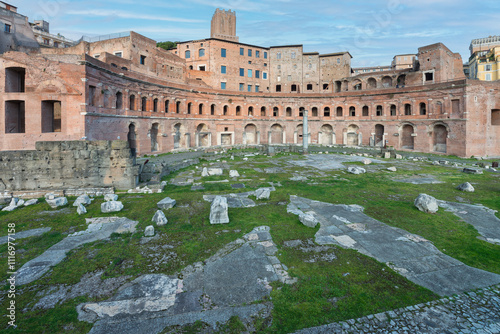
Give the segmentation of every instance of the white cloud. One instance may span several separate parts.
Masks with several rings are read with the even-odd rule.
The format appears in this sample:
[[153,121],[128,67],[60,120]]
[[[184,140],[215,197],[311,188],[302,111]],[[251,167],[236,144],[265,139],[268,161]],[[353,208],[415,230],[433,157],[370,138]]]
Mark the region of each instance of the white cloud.
[[110,9],[102,9],[98,10],[71,10],[66,13],[69,15],[87,16],[102,17],[119,18],[134,19],[149,20],[164,21],[175,22],[194,23],[205,22],[202,20],[190,19],[171,17],[166,16],[162,15],[157,15],[139,14],[136,12],[129,12],[121,11]]

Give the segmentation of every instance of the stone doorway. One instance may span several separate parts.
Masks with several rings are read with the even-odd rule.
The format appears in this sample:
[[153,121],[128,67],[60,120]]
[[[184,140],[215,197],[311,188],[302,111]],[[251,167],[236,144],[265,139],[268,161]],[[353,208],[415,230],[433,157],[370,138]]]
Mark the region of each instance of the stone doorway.
[[437,152],[446,153],[447,151],[447,143],[448,131],[446,127],[443,125],[439,124],[434,126],[433,135],[433,150]]
[[412,125],[403,125],[402,132],[401,144],[403,149],[409,149],[413,150],[414,148],[414,138],[413,133],[414,135],[414,129]]

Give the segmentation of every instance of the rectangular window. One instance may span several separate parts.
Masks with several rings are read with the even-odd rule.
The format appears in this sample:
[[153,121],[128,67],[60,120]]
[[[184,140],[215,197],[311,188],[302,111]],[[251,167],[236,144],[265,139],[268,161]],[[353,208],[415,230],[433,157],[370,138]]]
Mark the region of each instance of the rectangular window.
[[267,59],[267,52],[264,52],[264,59]]
[[250,92],[252,91],[252,85],[248,85],[247,89],[249,93]]
[[260,58],[260,51],[256,50],[255,54],[256,58]]
[[140,63],[141,65],[145,65],[146,57],[146,56],[141,55],[140,58]]
[[263,79],[267,79],[267,72],[263,72]]
[[221,89],[224,90],[226,89],[226,82],[221,82]]
[[226,66],[222,65],[221,68],[221,74],[226,74]]
[[240,55],[244,55],[244,48],[240,48]]
[[251,57],[252,55],[252,50],[250,49],[248,49],[248,56]]
[[242,77],[244,77],[244,69],[242,68],[239,69],[240,75]]
[[244,83],[240,83],[239,86],[239,90],[242,91],[244,90]]
[[260,77],[260,72],[261,71],[257,70],[255,72],[255,78],[259,79]]
[[281,59],[281,52],[278,52],[276,56],[277,56],[277,59]]
[[252,69],[248,69],[248,77],[251,78],[252,78]]
[[49,40],[44,38],[43,41],[45,45],[49,45],[50,43],[50,41]]
[[42,133],[61,132],[61,101],[42,101]]
[[59,42],[54,42],[54,46],[55,48],[59,48]]
[[259,87],[257,84],[255,87],[255,92],[259,92]]
[[15,67],[5,68],[5,92],[10,93],[25,93],[25,85],[26,69],[22,68]]
[[221,57],[225,58],[226,56],[226,49],[222,48],[221,51]]
[[10,33],[11,31],[11,25],[7,24],[5,24],[5,30],[3,30],[7,33]]
[[25,133],[25,101],[5,101],[5,133]]
[[491,73],[487,73],[485,76],[485,80],[487,81],[491,81],[492,79]]
[[492,69],[492,65],[490,64],[486,64],[488,65],[484,65],[484,70],[487,71],[491,71]]

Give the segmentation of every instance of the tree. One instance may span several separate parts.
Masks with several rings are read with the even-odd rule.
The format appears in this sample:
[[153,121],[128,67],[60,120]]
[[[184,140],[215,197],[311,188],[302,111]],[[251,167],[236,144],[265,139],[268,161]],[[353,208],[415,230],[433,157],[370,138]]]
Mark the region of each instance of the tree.
[[164,42],[159,42],[157,43],[157,47],[162,48],[166,50],[170,50],[176,48],[178,42],[166,41]]

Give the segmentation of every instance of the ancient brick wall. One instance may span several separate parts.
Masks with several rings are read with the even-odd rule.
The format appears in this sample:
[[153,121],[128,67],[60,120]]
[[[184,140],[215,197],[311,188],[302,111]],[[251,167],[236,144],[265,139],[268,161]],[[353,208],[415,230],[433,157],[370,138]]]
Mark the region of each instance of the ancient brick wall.
[[138,166],[134,166],[134,160],[131,156],[127,141],[70,141],[60,142],[52,141],[50,142],[36,142],[36,150],[30,151],[9,151],[0,153],[0,191],[38,190],[113,187],[117,189],[127,189],[135,187],[138,176]]

